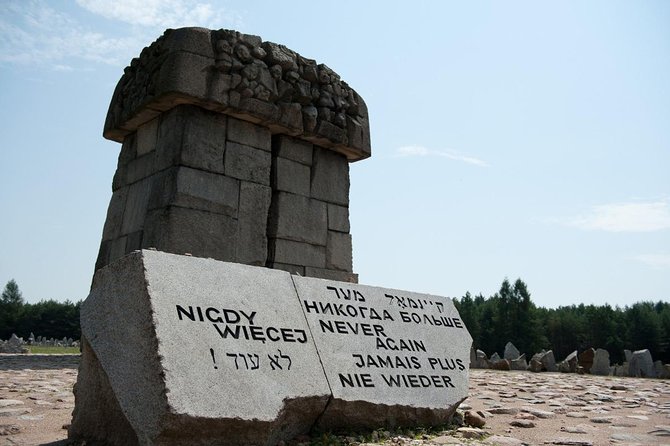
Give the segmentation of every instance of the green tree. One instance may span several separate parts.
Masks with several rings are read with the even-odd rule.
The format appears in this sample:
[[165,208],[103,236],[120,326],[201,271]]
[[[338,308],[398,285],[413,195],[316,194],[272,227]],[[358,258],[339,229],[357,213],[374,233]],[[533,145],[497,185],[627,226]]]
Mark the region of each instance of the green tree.
[[13,332],[17,331],[17,323],[20,317],[24,303],[22,295],[15,280],[11,279],[6,285],[2,293],[0,300],[0,339],[8,339]]

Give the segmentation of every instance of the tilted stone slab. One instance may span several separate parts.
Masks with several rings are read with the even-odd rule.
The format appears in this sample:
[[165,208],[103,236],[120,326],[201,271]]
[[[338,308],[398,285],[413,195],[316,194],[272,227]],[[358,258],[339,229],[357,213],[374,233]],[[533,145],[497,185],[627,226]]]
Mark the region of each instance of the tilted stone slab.
[[75,393],[76,405],[69,437],[94,444],[129,445],[272,445],[315,429],[334,430],[444,424],[448,421],[459,403],[467,396],[469,352],[472,340],[450,299],[441,297],[334,281],[305,278],[282,271],[148,250],[135,252],[97,271],[91,293],[81,308],[83,355]]
[[[308,431],[326,405],[330,392],[289,274],[281,271],[151,251],[143,251],[130,254],[96,273],[91,293],[81,308],[82,335],[86,339],[106,376],[118,406],[136,435],[139,444],[210,444],[269,445]],[[94,431],[107,420],[98,418],[96,425],[91,425],[91,414],[79,410],[74,417],[70,434],[108,444],[124,444],[133,436],[126,433],[116,442],[116,432]],[[102,396],[79,383],[76,393],[77,407],[95,407],[91,401]],[[113,405],[113,401],[102,401],[101,405]]]
[[459,404],[467,395],[470,351],[472,340],[451,300],[447,298],[404,291],[303,277],[292,276],[315,341],[333,396],[319,422],[320,429],[350,429],[405,425],[434,425],[446,422]]

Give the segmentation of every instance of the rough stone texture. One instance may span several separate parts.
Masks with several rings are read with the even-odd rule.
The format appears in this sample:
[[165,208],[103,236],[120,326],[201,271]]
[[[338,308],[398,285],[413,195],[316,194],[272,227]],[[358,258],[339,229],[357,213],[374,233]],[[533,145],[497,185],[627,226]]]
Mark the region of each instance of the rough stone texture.
[[504,352],[503,358],[511,361],[512,360],[517,359],[520,355],[520,353],[518,349],[514,346],[512,342],[508,342],[505,347]]
[[610,363],[609,352],[604,349],[598,348],[595,352],[593,363],[591,370],[591,374],[595,375],[599,375],[606,376],[610,374]]
[[274,195],[268,235],[271,237],[308,243],[315,245],[326,246],[328,237],[327,222],[327,205],[323,202],[299,195],[279,191]]
[[510,366],[511,370],[527,370],[528,368],[528,364],[526,359],[525,354],[523,354],[517,358],[510,361]]
[[469,350],[472,340],[449,298],[290,275],[286,272],[146,250],[135,252],[96,272],[91,293],[81,308],[83,347],[74,418],[68,434],[72,440],[111,445],[274,444],[308,432],[312,428],[332,430],[445,424],[467,394]]
[[[251,36],[228,30],[213,31],[200,28],[182,28],[167,31],[126,68],[125,73],[116,88],[108,113],[104,131],[105,137],[119,141],[142,125],[180,104],[190,103],[253,123],[263,123],[271,132],[295,136],[339,152],[353,160],[370,157],[369,119],[364,100],[327,66],[306,58],[283,46]],[[263,144],[263,137],[259,136],[259,145]],[[235,133],[233,129],[229,134],[232,138]]]
[[318,424],[321,429],[337,429],[377,428],[383,425],[434,424],[446,421],[461,401],[467,396],[468,356],[472,341],[450,299],[410,292],[294,276],[293,279],[319,353],[333,396]]
[[[123,143],[112,187],[113,191],[96,265],[96,270],[136,249],[154,247],[162,250],[274,268],[291,264],[298,273],[347,281],[358,280],[352,269],[349,215],[349,162],[370,157],[368,114],[363,100],[329,68],[279,45],[264,41],[259,37],[226,30],[210,31],[199,27],[168,30],[127,67],[112,98],[105,126],[104,137]],[[298,248],[291,254],[284,248],[289,245]]]
[[578,362],[580,367],[582,367],[585,373],[590,373],[593,364],[595,353],[595,349],[591,348],[585,350],[578,355]]
[[560,372],[565,373],[574,373],[577,371],[578,363],[578,354],[576,350],[571,353],[562,361],[557,365]]
[[345,157],[332,151],[320,148],[315,148],[312,171],[311,186],[311,193],[312,197],[331,203],[348,206],[349,202],[349,166]]
[[[91,293],[82,307],[82,334],[86,339],[76,396],[77,407],[70,431],[71,438],[106,444],[265,444],[270,445],[308,431],[328,401],[329,389],[296,296],[291,277],[285,272],[150,251],[141,250],[96,273]],[[238,339],[234,339],[235,330],[243,330]]]
[[637,377],[654,378],[656,375],[652,358],[650,351],[647,349],[639,350],[632,353],[629,367],[628,376]]

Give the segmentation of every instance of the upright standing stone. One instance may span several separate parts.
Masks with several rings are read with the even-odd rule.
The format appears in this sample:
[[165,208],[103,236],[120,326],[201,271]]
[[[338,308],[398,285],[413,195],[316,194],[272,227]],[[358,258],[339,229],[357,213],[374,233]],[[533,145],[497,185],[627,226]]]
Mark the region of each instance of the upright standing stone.
[[610,371],[610,363],[609,354],[607,350],[599,348],[595,352],[593,363],[591,370],[591,374],[596,375],[600,375],[605,376],[609,375]]
[[639,377],[652,378],[656,377],[656,372],[654,368],[653,360],[650,352],[647,348],[643,350],[639,350],[632,353],[629,368],[628,376],[635,377]]
[[593,364],[595,353],[595,349],[589,348],[580,353],[578,357],[579,366],[583,368],[584,373],[590,373]]
[[508,342],[505,347],[503,357],[508,360],[510,361],[519,358],[520,354],[519,350],[516,348],[512,342]]

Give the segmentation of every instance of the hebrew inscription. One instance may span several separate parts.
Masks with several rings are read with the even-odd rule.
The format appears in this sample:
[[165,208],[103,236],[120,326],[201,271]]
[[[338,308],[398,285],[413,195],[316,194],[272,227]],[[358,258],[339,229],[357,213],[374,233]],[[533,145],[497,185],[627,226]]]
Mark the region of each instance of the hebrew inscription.
[[347,401],[365,400],[379,404],[442,408],[460,401],[465,395],[468,377],[469,351],[471,338],[450,299],[402,291],[359,285],[352,285],[315,279],[293,276],[301,305],[309,324],[334,397]]

